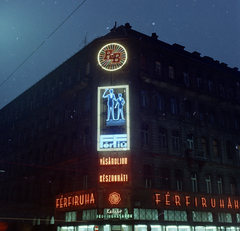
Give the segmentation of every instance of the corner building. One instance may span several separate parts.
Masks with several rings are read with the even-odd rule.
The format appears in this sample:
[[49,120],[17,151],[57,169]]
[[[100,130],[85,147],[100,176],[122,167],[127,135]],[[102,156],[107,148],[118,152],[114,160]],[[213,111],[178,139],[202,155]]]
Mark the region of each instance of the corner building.
[[240,176],[240,93],[239,89],[240,73],[237,68],[230,68],[225,64],[196,52],[189,53],[179,44],[170,45],[160,41],[154,32],[150,37],[134,30],[127,22],[124,26],[114,27],[108,34],[93,41],[6,106],[0,111],[1,131],[1,178],[0,217],[4,217],[9,224],[17,218],[32,225],[34,230],[81,231],[235,231],[240,230],[240,199],[239,194]]

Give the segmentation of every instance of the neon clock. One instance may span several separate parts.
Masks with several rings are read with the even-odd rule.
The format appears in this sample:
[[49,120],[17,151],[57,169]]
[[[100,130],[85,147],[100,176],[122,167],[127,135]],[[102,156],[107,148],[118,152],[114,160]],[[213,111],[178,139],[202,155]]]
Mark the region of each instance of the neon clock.
[[127,59],[127,52],[125,48],[121,45],[117,43],[109,43],[101,48],[98,54],[98,62],[101,67],[105,70],[110,71],[115,71],[119,69],[126,63]]

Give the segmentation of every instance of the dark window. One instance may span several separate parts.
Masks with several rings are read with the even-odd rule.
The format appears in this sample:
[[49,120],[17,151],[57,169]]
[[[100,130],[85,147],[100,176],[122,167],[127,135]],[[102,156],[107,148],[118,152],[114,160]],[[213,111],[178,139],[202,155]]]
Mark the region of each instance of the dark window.
[[213,149],[214,157],[219,157],[220,155],[219,154],[218,141],[217,140],[213,140]]
[[147,188],[151,188],[152,186],[152,172],[151,168],[152,170],[151,166],[148,165],[144,165],[144,179],[145,187]]
[[194,149],[194,138],[192,134],[187,134],[187,148],[190,149]]
[[218,175],[217,180],[218,194],[223,194],[223,183],[222,178],[223,177],[219,176]]
[[185,114],[187,118],[191,118],[192,114],[192,106],[191,102],[187,101],[185,101]]
[[171,97],[170,101],[171,105],[171,113],[173,114],[177,114],[177,99],[172,97]]
[[226,144],[226,150],[228,159],[233,159],[233,146],[231,142],[229,141],[227,141]]
[[205,107],[201,104],[199,106],[199,118],[201,121],[205,121],[206,117]]
[[204,88],[203,87],[203,83],[201,82],[203,82],[201,77],[197,77],[197,87],[200,89]]
[[158,94],[157,98],[158,102],[157,100],[158,105],[157,106],[159,111],[164,111],[165,109],[164,100],[164,96],[162,94]]
[[209,92],[214,92],[214,85],[213,80],[208,80],[208,84]]
[[201,140],[202,146],[203,158],[205,158],[208,154],[208,150],[207,139],[204,137],[202,137]]
[[174,67],[173,66],[169,66],[169,78],[171,79],[175,79]]
[[162,69],[161,62],[157,61],[156,62],[155,70],[156,76],[161,77],[162,75]]
[[179,132],[177,131],[172,131],[172,139],[173,149],[175,150],[179,150]]
[[141,91],[141,106],[144,107],[148,107],[148,94],[147,90],[143,89]]
[[148,145],[149,143],[149,125],[148,125],[144,123],[145,124],[142,124],[141,132],[141,136],[142,144]]
[[192,189],[193,192],[198,192],[198,185],[197,174],[195,173],[191,173],[191,177]]
[[206,192],[208,193],[212,193],[212,188],[211,177],[208,173],[205,178],[206,186]]
[[186,86],[189,86],[190,84],[190,79],[189,75],[185,70],[183,73],[184,82]]
[[237,189],[236,184],[236,179],[234,177],[230,177],[230,185],[231,195],[236,195],[236,187]]
[[166,136],[166,130],[162,128],[160,128],[159,131],[159,146],[163,148],[166,148],[167,146],[167,136],[166,138],[167,134]]
[[225,98],[225,88],[223,84],[219,84],[220,92],[220,96],[224,98]]
[[162,168],[161,171],[161,177],[162,189],[170,189],[170,173],[169,169],[165,168]]
[[176,190],[181,191],[183,190],[183,171],[178,169],[176,169],[175,172],[176,186]]
[[146,57],[142,55],[141,55],[139,59],[139,68],[143,70],[146,70],[147,62],[146,61]]

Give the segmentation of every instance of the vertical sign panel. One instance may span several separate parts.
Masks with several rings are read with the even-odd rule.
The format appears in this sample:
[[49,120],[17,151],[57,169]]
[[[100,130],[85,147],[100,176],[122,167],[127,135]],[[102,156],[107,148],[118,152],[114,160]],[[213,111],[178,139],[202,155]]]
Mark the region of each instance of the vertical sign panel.
[[130,133],[129,126],[130,128],[129,111],[129,89],[128,85],[121,85],[117,86],[112,86],[98,87],[98,94],[97,127],[97,151],[123,151],[130,150]]

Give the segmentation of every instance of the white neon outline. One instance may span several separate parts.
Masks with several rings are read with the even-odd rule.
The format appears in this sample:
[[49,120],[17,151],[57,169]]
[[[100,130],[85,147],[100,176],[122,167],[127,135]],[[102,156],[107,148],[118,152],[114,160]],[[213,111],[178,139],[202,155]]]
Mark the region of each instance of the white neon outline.
[[[115,43],[110,43],[105,45],[99,50],[97,58],[98,62],[99,65],[105,70],[110,71],[114,71],[118,70],[123,67],[126,62],[128,57],[126,49],[121,44]],[[113,64],[111,64],[112,69],[104,67],[102,64],[104,62],[101,62],[100,57],[102,57],[101,53],[102,51],[107,49],[109,47],[111,48],[113,46],[117,46],[121,48],[125,54],[125,59],[123,63],[122,61],[122,63],[118,65],[119,64],[114,65],[114,68],[113,66],[112,68]],[[107,62],[106,60],[105,62]]]
[[[120,85],[116,86],[108,86],[98,87],[98,91],[97,108],[97,151],[126,151],[130,150],[130,119],[129,92],[129,86],[127,85]],[[101,90],[105,90],[106,88],[110,89],[114,89],[125,88],[126,90],[125,103],[126,101],[125,108],[125,115],[126,125],[127,143],[127,147],[125,148],[109,148],[103,149],[105,148],[100,148],[100,115],[100,109],[101,101],[102,97]]]

